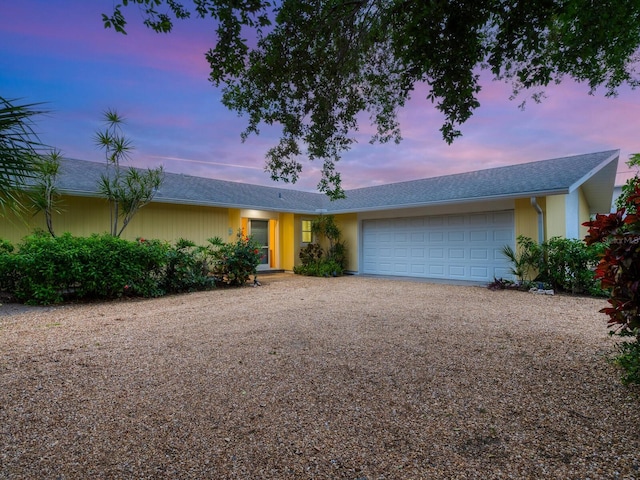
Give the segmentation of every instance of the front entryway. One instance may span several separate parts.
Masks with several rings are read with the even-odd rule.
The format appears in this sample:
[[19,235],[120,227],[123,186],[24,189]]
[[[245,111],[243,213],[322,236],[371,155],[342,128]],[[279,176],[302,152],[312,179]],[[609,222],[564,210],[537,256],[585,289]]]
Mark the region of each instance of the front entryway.
[[249,235],[252,236],[253,240],[259,244],[263,254],[257,269],[260,270],[265,270],[270,268],[270,259],[269,236],[269,220],[263,220],[251,219],[249,222]]

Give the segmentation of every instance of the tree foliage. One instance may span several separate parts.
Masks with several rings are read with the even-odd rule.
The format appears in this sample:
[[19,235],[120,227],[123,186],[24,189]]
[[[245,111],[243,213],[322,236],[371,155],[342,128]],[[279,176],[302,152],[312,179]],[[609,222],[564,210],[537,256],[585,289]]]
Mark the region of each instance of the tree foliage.
[[609,307],[600,310],[609,316],[609,326],[616,332],[623,335],[633,335],[640,342],[640,215],[637,210],[640,205],[640,187],[636,187],[635,192],[627,197],[627,203],[637,213],[627,213],[625,208],[621,208],[617,212],[608,214],[598,214],[595,219],[584,224],[589,227],[588,236],[584,239],[588,244],[605,243],[605,250],[596,270],[596,277],[601,280],[602,287],[610,290]]
[[[621,189],[621,193],[615,201],[615,206],[619,209],[624,208],[627,213],[636,213],[635,205],[629,201],[630,196],[635,194],[636,188],[640,186],[640,178],[637,171],[636,174],[625,182]],[[631,154],[629,159],[626,163],[627,167],[639,169],[640,167],[640,153]]]
[[111,235],[119,237],[132,219],[139,210],[152,200],[164,179],[163,167],[142,171],[131,167],[125,168],[120,164],[129,158],[129,154],[133,149],[131,141],[123,134],[122,127],[124,120],[116,111],[109,110],[104,113],[105,129],[96,133],[95,142],[98,147],[104,151],[107,164],[107,173],[102,175],[98,185],[100,193],[109,200],[111,208]]
[[0,97],[0,207],[4,208],[8,206],[19,212],[25,206],[20,203],[17,193],[25,188],[27,180],[33,177],[39,158],[39,151],[43,146],[33,128],[33,117],[43,114],[45,112],[39,109],[39,104],[16,104],[17,101]]
[[213,19],[217,26],[217,43],[205,54],[211,68],[210,81],[223,88],[223,104],[249,118],[243,138],[258,132],[261,124],[277,124],[283,129],[279,143],[268,151],[266,168],[274,179],[296,182],[302,168],[301,157],[324,161],[319,189],[333,198],[342,197],[341,179],[335,163],[353,144],[363,113],[376,128],[372,142],[400,141],[401,135],[397,115],[419,83],[428,85],[427,99],[443,114],[442,137],[450,143],[461,134],[460,127],[479,106],[480,71],[489,69],[494,79],[510,82],[515,96],[525,89],[538,101],[543,88],[566,77],[586,83],[591,94],[601,87],[611,96],[623,84],[638,86],[634,71],[640,39],[640,4],[635,0],[533,0],[526,2],[499,0],[423,1],[401,0],[284,0],[272,3],[268,0],[229,2],[222,0],[122,0],[122,5],[116,5],[110,15],[103,15],[104,25],[126,34],[126,18],[122,9],[132,3],[141,9],[145,24],[157,32],[170,32],[174,21],[194,16]]

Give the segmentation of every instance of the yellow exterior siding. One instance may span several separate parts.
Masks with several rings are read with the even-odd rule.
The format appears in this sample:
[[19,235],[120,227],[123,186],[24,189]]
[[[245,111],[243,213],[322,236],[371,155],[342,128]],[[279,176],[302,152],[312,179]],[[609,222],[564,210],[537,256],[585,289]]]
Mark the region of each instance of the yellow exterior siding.
[[307,245],[302,243],[302,239],[301,224],[302,220],[312,220],[316,217],[312,215],[307,215],[293,214],[293,265],[300,265],[301,263],[299,256],[300,250]]
[[[152,203],[142,208],[134,217],[122,234],[122,238],[133,240],[139,237],[159,239],[174,242],[180,238],[191,240],[198,244],[205,245],[208,238],[218,236],[223,239],[228,238],[229,218],[228,209],[221,208],[156,203]],[[63,196],[60,203],[60,213],[53,216],[53,226],[57,235],[68,232],[76,236],[85,236],[110,232],[110,215],[108,203],[105,199]],[[3,219],[0,223],[0,237],[4,238],[16,243],[37,228],[46,229],[43,213],[39,213],[25,224],[23,220],[12,218]]]
[[590,219],[590,209],[588,204],[582,187],[580,187],[579,192],[579,219],[580,225],[579,230],[580,234],[580,238],[584,238],[587,234],[588,230],[588,227],[581,225],[585,222],[588,222]]
[[278,232],[280,243],[280,268],[285,270],[292,271],[295,264],[295,254],[296,256],[294,245],[295,230],[294,215],[290,213],[280,214],[280,220],[278,224],[279,229]]
[[[56,234],[61,234],[67,232],[79,236],[86,236],[96,233],[102,234],[110,232],[110,224],[108,203],[104,199],[62,196],[57,206],[60,213],[53,214],[53,227]],[[19,243],[24,237],[32,233],[36,229],[46,230],[45,215],[41,212],[33,216],[27,214],[22,218],[18,218],[9,213],[6,218],[0,217],[0,237],[8,240],[15,244]]]
[[228,228],[225,236],[220,237],[225,241],[225,237],[227,242],[234,241],[239,229],[243,229],[245,235],[247,230],[246,219],[245,219],[244,224],[241,218],[241,212],[239,209],[229,208],[228,211]]
[[140,237],[154,238],[174,242],[180,238],[188,239],[199,245],[207,244],[207,239],[214,237],[227,238],[229,221],[228,209],[222,208],[156,203],[151,203],[140,210],[133,219],[123,233],[122,238],[133,239]]
[[[532,239],[537,242],[538,238],[538,215],[531,203],[530,198],[515,199],[514,223],[515,221],[515,234],[516,238],[521,235]],[[545,198],[537,198],[537,202],[545,213],[546,218],[546,205]]]
[[566,195],[554,195],[546,197],[545,222],[546,231],[545,240],[558,236],[562,237],[566,237]]
[[358,227],[357,214],[340,214],[335,216],[336,223],[340,229],[342,234],[342,240],[345,242],[347,251],[347,261],[346,270],[358,271]]

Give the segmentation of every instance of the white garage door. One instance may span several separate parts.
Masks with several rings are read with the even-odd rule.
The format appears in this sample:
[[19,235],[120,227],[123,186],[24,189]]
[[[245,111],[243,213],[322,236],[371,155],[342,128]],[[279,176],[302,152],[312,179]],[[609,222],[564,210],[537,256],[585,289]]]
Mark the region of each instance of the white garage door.
[[373,274],[466,280],[488,282],[496,278],[511,278],[508,262],[501,252],[505,244],[515,248],[514,211],[500,211],[458,215],[446,215],[370,220],[363,221],[363,274]]

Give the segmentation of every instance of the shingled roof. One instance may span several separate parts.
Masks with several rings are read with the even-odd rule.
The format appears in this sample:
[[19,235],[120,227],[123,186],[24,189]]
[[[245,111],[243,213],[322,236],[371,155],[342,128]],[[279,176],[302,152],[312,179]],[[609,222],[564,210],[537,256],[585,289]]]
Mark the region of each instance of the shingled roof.
[[[567,194],[582,186],[593,212],[609,212],[619,153],[618,149],[602,152],[579,155],[457,174],[350,190],[346,191],[346,199],[331,201],[323,194],[219,180],[180,174],[166,173],[164,182],[153,201],[157,202],[253,209],[298,213],[316,213],[320,211],[338,213],[393,209],[469,202],[473,201]],[[104,164],[74,159],[63,159],[58,189],[67,194],[85,196],[97,196],[97,181],[105,170]]]

